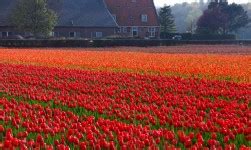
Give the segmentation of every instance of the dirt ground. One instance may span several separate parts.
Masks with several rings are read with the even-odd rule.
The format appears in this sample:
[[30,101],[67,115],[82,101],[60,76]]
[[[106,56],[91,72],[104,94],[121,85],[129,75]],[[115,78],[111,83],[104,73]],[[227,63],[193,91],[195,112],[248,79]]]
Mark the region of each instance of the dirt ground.
[[[71,50],[90,51],[119,51],[138,52],[157,53],[182,54],[182,53],[187,54],[232,54],[247,55],[251,55],[251,46],[237,45],[184,45],[180,46],[171,46],[151,47],[114,47],[94,48],[19,48],[20,50],[23,49],[43,50]],[[18,49],[16,48],[0,48],[1,49]]]

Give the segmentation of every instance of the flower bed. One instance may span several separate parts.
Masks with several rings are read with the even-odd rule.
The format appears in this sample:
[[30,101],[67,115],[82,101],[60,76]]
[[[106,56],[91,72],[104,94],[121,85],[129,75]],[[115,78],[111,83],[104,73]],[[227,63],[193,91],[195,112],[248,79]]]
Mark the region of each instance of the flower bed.
[[[170,55],[120,52],[116,53],[106,52],[80,52],[36,51],[0,51],[0,55],[8,57],[1,57],[0,70],[0,148],[7,149],[78,149],[154,149],[242,149],[250,150],[251,144],[251,100],[251,90],[248,68],[234,68],[236,72],[229,67],[249,63],[237,61],[249,58],[249,56],[211,55]],[[165,67],[160,67],[165,59],[176,65],[176,69],[167,68],[171,71],[176,70],[180,74],[165,75]],[[208,68],[196,70],[196,65],[192,69],[192,64],[199,64],[195,58],[205,59]],[[210,63],[218,64],[218,69],[210,68]],[[129,65],[131,60],[137,61],[134,67]],[[114,56],[122,56],[128,58],[123,60]],[[150,69],[158,72],[148,74]],[[220,67],[227,67],[225,71],[221,71]],[[100,61],[104,57],[110,58],[108,60]],[[148,65],[146,59],[153,60]],[[115,71],[115,67],[121,67],[119,71]],[[222,72],[228,74],[229,78],[225,77]],[[88,69],[79,67],[88,65]],[[139,71],[140,66],[146,72]],[[214,71],[211,75],[207,76],[210,71]],[[57,59],[59,63],[52,64]],[[80,54],[73,58],[73,54]],[[185,65],[182,71],[181,64]],[[217,80],[220,75],[222,80]],[[189,68],[194,70],[190,73]],[[173,61],[174,57],[178,61]],[[226,60],[226,64],[221,60]],[[100,69],[103,64],[104,69]],[[146,60],[142,61],[139,57]],[[219,62],[210,62],[215,60]]]

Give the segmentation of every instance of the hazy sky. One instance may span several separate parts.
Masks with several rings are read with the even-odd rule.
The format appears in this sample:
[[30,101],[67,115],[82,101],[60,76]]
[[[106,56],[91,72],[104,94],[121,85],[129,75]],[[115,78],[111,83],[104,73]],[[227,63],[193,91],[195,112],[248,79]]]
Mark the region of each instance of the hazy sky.
[[[158,6],[163,6],[165,4],[170,5],[172,5],[176,3],[190,2],[188,3],[198,1],[200,0],[153,0],[155,1],[155,5]],[[251,1],[251,0],[228,0],[230,4],[231,3],[233,2],[238,3],[247,3],[249,1]],[[205,2],[208,0],[204,0]]]

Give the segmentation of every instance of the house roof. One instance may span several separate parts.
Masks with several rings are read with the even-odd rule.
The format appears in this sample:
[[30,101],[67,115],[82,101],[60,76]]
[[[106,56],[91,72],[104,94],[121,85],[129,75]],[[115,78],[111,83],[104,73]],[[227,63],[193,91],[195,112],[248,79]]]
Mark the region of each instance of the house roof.
[[[106,7],[106,5],[103,0],[51,0],[48,2],[48,6],[54,10],[57,14],[59,18],[58,17],[58,22],[57,26],[61,26],[84,27],[116,27],[117,25],[116,21],[115,21],[110,13]],[[8,19],[11,12],[15,6],[17,0],[0,0],[0,26],[5,26],[10,24]]]
[[17,0],[0,0],[0,26],[5,26],[9,25],[9,18],[8,20],[11,11],[14,7]]
[[[155,6],[153,0],[133,0],[135,1],[129,0],[105,0],[110,11],[113,15],[116,15],[116,20],[119,26],[159,26],[159,23],[157,14]],[[148,22],[142,22],[141,19],[141,15],[147,15]]]

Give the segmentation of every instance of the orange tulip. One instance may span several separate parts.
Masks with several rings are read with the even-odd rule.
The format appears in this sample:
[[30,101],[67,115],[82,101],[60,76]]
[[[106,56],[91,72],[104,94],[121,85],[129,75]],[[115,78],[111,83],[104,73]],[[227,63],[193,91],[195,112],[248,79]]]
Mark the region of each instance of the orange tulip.
[[[135,52],[138,51],[146,51],[155,50],[155,48],[109,48],[99,49],[49,49],[51,48],[45,49],[12,49],[0,48],[0,63],[20,64],[24,64],[44,66],[80,69],[126,72],[144,73],[151,74],[157,74],[171,76],[191,77],[213,79],[228,80],[242,82],[250,82],[251,72],[250,66],[251,62],[251,55],[207,54],[177,54],[157,53]],[[172,48],[177,50],[177,52],[183,52],[185,47],[160,47],[155,51],[166,51]],[[205,52],[210,50],[210,47],[201,47],[201,51]],[[191,46],[186,48],[189,51],[196,47]],[[131,52],[126,51],[126,49],[130,49]],[[232,49],[229,50],[231,53]],[[212,49],[217,47],[212,47]],[[100,51],[93,51],[98,50]]]

